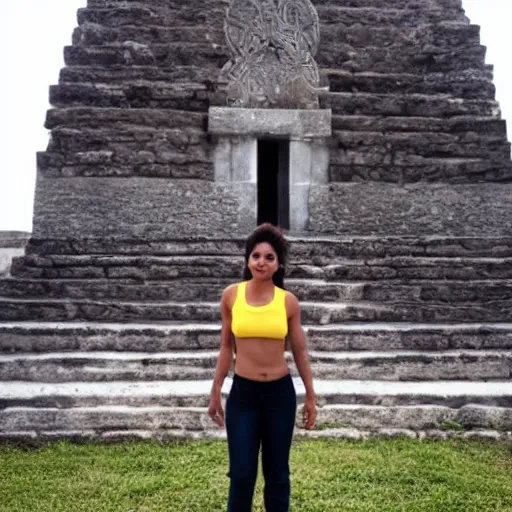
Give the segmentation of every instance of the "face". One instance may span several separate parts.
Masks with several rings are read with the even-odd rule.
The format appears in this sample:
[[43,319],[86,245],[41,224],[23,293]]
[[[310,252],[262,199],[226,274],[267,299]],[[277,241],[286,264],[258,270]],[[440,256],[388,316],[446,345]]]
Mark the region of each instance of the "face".
[[253,249],[249,256],[248,263],[248,267],[253,277],[253,278],[263,280],[272,279],[273,274],[279,269],[279,263],[277,255],[273,247],[268,243],[264,242],[256,245]]

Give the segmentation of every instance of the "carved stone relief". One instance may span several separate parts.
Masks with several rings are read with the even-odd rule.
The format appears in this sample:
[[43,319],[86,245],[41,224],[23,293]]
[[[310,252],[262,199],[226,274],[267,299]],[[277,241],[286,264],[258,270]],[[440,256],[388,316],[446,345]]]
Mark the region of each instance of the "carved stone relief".
[[228,105],[236,107],[251,108],[318,108],[319,73],[314,57],[319,45],[319,22],[317,13],[310,0],[231,0],[225,20],[225,35],[232,57],[222,70],[222,74],[228,83]]

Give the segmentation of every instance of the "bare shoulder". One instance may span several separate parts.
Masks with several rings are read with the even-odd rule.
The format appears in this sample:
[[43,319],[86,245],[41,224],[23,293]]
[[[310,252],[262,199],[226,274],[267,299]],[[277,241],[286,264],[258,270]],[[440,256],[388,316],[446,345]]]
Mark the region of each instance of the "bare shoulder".
[[231,309],[234,303],[236,296],[237,290],[239,283],[235,283],[228,285],[223,291],[222,296],[221,303]]
[[300,311],[300,305],[299,301],[296,296],[292,293],[288,291],[286,291],[285,300],[285,306],[289,317],[290,316],[291,316],[299,311]]

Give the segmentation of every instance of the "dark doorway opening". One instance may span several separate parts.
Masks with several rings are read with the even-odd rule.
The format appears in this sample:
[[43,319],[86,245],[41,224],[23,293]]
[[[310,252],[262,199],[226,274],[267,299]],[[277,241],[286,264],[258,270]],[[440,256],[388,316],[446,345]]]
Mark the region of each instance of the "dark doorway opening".
[[284,229],[289,229],[289,140],[276,140],[262,139],[258,141],[257,158],[257,223],[269,222]]

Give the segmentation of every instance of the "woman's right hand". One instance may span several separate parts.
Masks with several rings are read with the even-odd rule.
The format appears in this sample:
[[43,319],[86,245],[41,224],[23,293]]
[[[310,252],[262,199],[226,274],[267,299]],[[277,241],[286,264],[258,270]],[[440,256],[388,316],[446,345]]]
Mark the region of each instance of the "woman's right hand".
[[212,391],[208,408],[208,413],[210,417],[219,427],[225,427],[224,420],[224,413],[222,405],[222,398],[220,392]]

